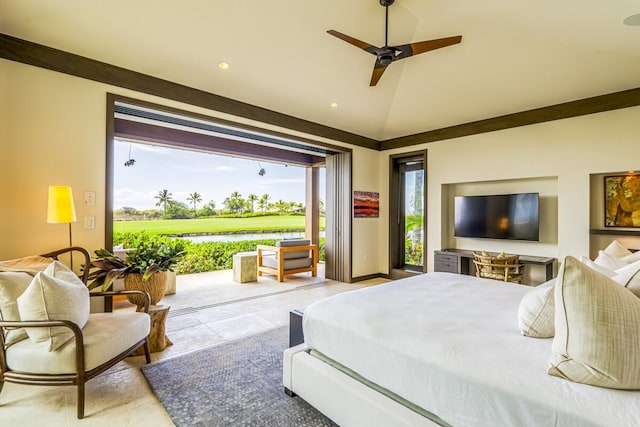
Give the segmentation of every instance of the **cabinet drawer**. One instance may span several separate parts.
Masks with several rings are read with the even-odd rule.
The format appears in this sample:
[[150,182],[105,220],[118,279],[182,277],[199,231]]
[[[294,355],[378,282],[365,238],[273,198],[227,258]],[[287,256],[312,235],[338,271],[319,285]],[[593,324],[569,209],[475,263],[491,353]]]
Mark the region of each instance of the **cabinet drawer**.
[[444,261],[444,262],[437,258],[436,257],[434,264],[434,271],[439,272],[446,272],[459,273],[458,269],[457,260],[454,260],[454,262],[448,262]]
[[434,257],[434,261],[437,262],[441,262],[453,264],[457,264],[459,256],[455,255],[442,253],[436,253]]

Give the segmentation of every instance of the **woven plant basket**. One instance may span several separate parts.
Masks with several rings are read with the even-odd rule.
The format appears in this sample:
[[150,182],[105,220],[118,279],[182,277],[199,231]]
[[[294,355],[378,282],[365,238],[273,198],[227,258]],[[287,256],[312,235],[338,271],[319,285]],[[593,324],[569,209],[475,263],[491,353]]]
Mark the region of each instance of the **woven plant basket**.
[[[133,273],[127,274],[124,279],[124,288],[127,290],[139,290],[148,292],[151,298],[151,305],[156,305],[164,296],[167,289],[167,272],[156,272],[146,281],[142,281],[142,274]],[[132,303],[137,305],[139,309],[145,305],[144,297],[137,295],[127,295],[127,299]]]

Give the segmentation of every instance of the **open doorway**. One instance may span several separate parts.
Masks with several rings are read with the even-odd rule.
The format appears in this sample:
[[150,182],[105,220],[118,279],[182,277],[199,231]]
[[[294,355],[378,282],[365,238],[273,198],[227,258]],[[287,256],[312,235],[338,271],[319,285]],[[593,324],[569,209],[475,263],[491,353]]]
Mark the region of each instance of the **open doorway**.
[[[310,191],[318,193],[326,180],[322,171],[327,159],[350,153],[349,149],[243,125],[235,128],[232,123],[113,95],[108,95],[108,115],[113,117],[113,121],[107,124],[107,196],[106,210],[105,245],[109,250],[113,243],[113,223],[109,220],[114,218],[115,205],[113,196],[116,190],[114,173],[116,165],[115,140],[148,144],[185,151],[209,153],[234,158],[248,159],[252,164],[246,168],[256,178],[268,176],[268,169],[263,166],[270,163],[288,168],[300,167],[305,169],[305,234],[315,245],[320,243],[320,211],[324,212],[325,202],[328,208],[335,199],[333,191],[327,191],[326,201],[317,195],[309,195]],[[350,265],[350,229],[338,230],[342,238],[338,241],[327,238],[328,245],[342,245],[341,250],[328,250],[329,257],[340,257],[339,263],[334,261],[332,265]],[[131,155],[126,149],[126,158],[122,157],[117,161],[129,169],[135,169],[137,162],[134,150]],[[345,217],[333,223],[347,223],[350,219],[348,209],[341,209],[339,216],[346,212]],[[339,176],[350,178],[351,169],[347,167],[341,169]],[[212,199],[217,207],[227,207],[223,201]],[[335,209],[327,213],[328,217],[336,216]],[[197,205],[194,209],[194,216],[199,214]],[[208,199],[200,202],[207,206]],[[343,280],[350,281],[350,275]],[[281,199],[286,203],[292,200]],[[191,203],[194,198],[190,192]],[[317,225],[310,227],[309,223]]]

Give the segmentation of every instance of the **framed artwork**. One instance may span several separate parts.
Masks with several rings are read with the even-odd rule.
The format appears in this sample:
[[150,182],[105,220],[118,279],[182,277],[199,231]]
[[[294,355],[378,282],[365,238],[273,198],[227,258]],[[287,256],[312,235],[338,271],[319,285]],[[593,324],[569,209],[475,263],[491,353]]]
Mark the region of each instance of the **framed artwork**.
[[616,176],[604,176],[605,201],[605,227],[617,227],[640,228],[640,175],[620,175]]
[[354,218],[379,218],[379,193],[375,192],[354,191],[353,200],[353,206]]

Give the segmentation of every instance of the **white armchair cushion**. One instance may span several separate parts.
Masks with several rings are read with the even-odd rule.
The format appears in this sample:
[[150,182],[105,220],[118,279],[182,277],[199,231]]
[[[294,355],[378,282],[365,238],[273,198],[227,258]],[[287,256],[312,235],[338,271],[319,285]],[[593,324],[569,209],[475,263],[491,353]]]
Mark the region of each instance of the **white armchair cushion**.
[[[38,320],[68,320],[74,322],[82,329],[89,318],[90,305],[88,289],[80,279],[70,270],[61,263],[54,261],[44,271],[37,274],[24,292],[17,301],[21,321]],[[25,328],[30,339],[34,342],[45,346],[48,351],[54,351],[73,337],[72,331],[65,327],[52,327],[50,328]]]
[[[146,337],[150,331],[150,318],[148,314],[130,311],[111,313],[95,313],[90,315],[88,321],[83,329],[83,334],[85,353],[85,363],[84,370],[88,371],[110,360]],[[75,373],[76,344],[74,339],[64,346],[55,351],[47,351],[30,340],[24,340],[6,349],[7,363],[9,369],[34,373],[57,374]]]
[[[19,321],[20,317],[17,304],[17,298],[27,289],[33,278],[31,275],[21,272],[0,272],[0,319],[7,321]],[[5,336],[5,345],[9,346],[28,337],[25,328],[7,328],[7,332]]]
[[555,309],[555,336],[553,341],[548,373],[575,382],[616,389],[640,389],[640,307],[640,299],[613,280],[589,268],[575,258],[568,256],[564,260],[558,275],[554,291]]

